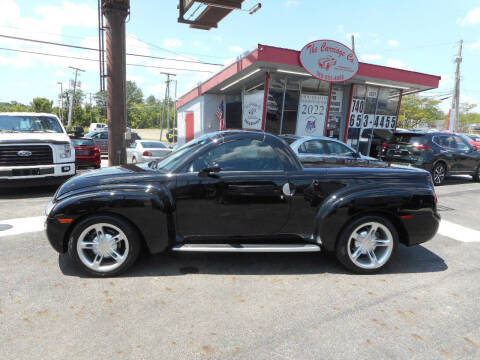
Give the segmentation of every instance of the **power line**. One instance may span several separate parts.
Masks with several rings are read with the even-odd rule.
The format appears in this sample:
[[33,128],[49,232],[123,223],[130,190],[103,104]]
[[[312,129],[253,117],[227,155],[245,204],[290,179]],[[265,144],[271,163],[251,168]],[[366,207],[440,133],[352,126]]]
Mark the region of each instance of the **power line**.
[[[7,48],[0,47],[0,50],[10,51],[24,53],[39,55],[55,57],[71,59],[77,60],[88,61],[98,62],[98,59],[94,59],[78,57],[70,56],[55,54],[39,52],[23,50]],[[128,63],[125,65],[131,66],[162,69],[171,70],[185,71],[194,72],[198,72],[213,73],[213,71],[205,70],[199,70],[180,68],[166,67],[149,65],[137,64],[132,64]]]
[[[0,37],[16,40],[52,45],[65,47],[98,52],[99,50],[98,48],[94,48],[81,46],[62,43],[41,40],[33,39],[26,38],[0,34]],[[144,55],[131,53],[126,53],[126,55],[131,56],[147,58],[163,60],[183,62],[200,64],[204,65],[223,66],[223,64],[204,62],[191,60],[177,59],[162,57],[148,55]]]
[[[182,52],[182,53],[167,49],[152,43],[146,41],[142,39],[135,35],[136,38],[144,43],[161,51],[163,51],[195,60],[195,58],[191,58],[186,55],[192,55],[197,56],[214,58],[223,59],[227,59],[228,57],[216,55],[198,53]],[[36,31],[36,34],[44,34],[57,36],[75,39],[79,39],[83,40],[85,37],[59,33],[58,32],[54,32]],[[27,31],[19,27],[12,26],[8,26],[4,25],[5,26],[0,26],[0,28],[10,29],[14,29],[20,31]],[[144,46],[133,45],[129,45],[129,47],[140,49],[144,49]]]

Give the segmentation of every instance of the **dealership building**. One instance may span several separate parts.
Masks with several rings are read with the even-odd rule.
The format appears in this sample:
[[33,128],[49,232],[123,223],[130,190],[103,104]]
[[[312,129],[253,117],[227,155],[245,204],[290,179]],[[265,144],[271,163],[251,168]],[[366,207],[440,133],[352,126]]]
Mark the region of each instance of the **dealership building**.
[[225,129],[249,129],[265,131],[278,135],[283,134],[326,136],[344,141],[365,154],[372,154],[375,140],[386,138],[396,129],[399,110],[402,96],[436,88],[440,80],[439,76],[359,62],[352,50],[340,43],[330,40],[318,40],[308,44],[300,51],[261,45],[184,95],[177,101],[178,121],[178,142],[181,144],[207,133]]

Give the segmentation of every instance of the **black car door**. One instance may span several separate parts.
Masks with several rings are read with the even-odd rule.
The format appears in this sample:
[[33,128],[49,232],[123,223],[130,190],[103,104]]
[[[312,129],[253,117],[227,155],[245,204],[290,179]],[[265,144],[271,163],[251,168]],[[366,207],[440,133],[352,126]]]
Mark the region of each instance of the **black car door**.
[[476,154],[472,150],[471,146],[461,137],[455,134],[454,138],[456,143],[456,147],[455,158],[458,163],[457,167],[459,171],[470,172],[474,171],[477,165],[477,158]]
[[[184,172],[177,175],[176,202],[176,218],[179,234],[185,237],[220,237],[261,236],[278,234],[287,221],[289,213],[289,198],[283,192],[283,188],[287,181],[287,177],[280,160],[271,146],[260,140],[245,139],[235,140],[212,147],[192,161]],[[206,174],[202,169],[215,167],[221,170]]]

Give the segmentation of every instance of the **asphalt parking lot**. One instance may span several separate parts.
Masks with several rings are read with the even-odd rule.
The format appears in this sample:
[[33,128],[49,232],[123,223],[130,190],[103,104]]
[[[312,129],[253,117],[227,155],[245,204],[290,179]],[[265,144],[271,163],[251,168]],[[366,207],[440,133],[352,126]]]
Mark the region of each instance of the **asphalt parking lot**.
[[345,271],[331,255],[314,253],[296,254],[191,254],[167,253],[153,256],[143,255],[140,263],[121,277],[110,279],[88,278],[74,268],[67,256],[54,253],[41,229],[43,210],[55,189],[21,189],[0,193],[0,359],[269,359],[480,359],[480,223],[479,219],[480,185],[465,177],[455,177],[437,189],[443,223],[438,235],[431,241],[421,246],[409,248],[402,246],[397,256],[386,270],[376,276],[353,275]]

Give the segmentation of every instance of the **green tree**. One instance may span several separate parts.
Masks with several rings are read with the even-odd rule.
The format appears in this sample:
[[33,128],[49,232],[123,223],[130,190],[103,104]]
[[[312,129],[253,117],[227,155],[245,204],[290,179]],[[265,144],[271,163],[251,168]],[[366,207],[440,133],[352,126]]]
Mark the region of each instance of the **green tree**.
[[48,99],[40,97],[39,97],[32,99],[31,107],[34,112],[48,113],[52,113],[53,111],[53,102]]
[[127,81],[126,86],[126,93],[127,105],[130,103],[134,103],[138,104],[143,103],[143,93],[141,89],[137,86],[135,82],[131,81]]
[[31,112],[32,110],[30,106],[19,103],[15,101],[13,101],[9,103],[0,103],[0,112]]
[[107,115],[107,92],[105,91],[99,91],[94,95],[94,99],[96,106],[100,112],[100,113],[105,119],[106,121]]
[[444,119],[445,115],[438,107],[440,101],[422,97],[417,94],[414,94],[403,97],[400,108],[399,115],[399,120],[398,127],[402,128],[411,129],[422,127],[428,127],[433,125],[436,120]]
[[457,132],[469,132],[472,125],[475,124],[480,124],[480,114],[475,112],[470,112],[478,105],[466,103],[461,103],[460,106],[459,122],[456,127]]

